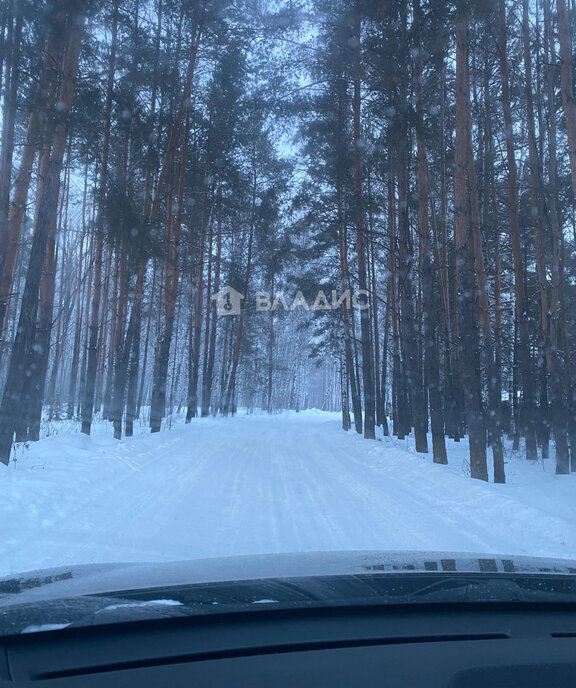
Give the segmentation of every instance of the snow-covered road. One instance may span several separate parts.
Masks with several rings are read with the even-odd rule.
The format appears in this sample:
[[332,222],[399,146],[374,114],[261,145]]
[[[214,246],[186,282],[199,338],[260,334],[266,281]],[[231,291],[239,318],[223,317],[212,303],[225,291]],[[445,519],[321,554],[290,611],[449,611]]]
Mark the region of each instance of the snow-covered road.
[[4,536],[0,545],[0,574],[72,563],[175,560],[245,554],[330,550],[449,550],[576,557],[576,476],[554,477],[553,461],[529,465],[517,457],[509,457],[507,485],[484,484],[464,476],[465,443],[449,445],[449,467],[433,465],[430,457],[414,455],[409,443],[371,441],[340,430],[338,415],[310,412],[298,414],[239,416],[233,419],[199,420],[153,436],[145,434],[115,443],[106,431],[87,438],[77,434],[48,438],[21,453],[20,461],[2,470],[0,478],[0,507]]

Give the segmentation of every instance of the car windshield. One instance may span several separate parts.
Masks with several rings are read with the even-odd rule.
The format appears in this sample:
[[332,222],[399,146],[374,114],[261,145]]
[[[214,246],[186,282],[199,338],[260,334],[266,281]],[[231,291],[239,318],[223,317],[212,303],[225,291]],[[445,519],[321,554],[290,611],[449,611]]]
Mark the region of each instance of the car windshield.
[[561,0],[0,0],[0,519],[0,596],[65,578],[69,567],[123,565],[122,590],[171,579],[165,564],[217,559],[205,581],[240,580],[247,555],[266,556],[261,570],[274,578],[298,574],[297,555],[323,552],[314,569],[329,571],[337,553],[363,553],[364,571],[395,570],[366,562],[369,552],[403,553],[402,565],[450,570],[458,555],[476,555],[475,571],[506,572],[516,557],[548,558],[560,562],[576,561],[576,97],[575,86],[576,4]]

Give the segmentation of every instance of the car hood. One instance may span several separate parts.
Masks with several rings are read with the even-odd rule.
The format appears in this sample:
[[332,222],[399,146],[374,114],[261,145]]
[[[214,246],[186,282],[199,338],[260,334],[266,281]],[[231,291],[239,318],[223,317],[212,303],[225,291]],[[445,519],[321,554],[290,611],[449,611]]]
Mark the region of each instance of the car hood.
[[92,564],[37,570],[0,578],[0,608],[17,604],[93,595],[116,594],[122,591],[132,591],[237,581],[345,576],[424,573],[499,574],[555,575],[576,576],[576,560],[456,552],[348,551],[344,552],[321,552],[244,556],[157,563]]

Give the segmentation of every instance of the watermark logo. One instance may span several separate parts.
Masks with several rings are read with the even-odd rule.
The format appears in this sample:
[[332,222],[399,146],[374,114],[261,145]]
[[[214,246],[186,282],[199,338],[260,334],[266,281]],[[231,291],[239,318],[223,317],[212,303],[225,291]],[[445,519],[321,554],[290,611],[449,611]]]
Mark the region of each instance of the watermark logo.
[[[318,291],[314,298],[307,299],[300,289],[292,296],[287,296],[283,293],[272,294],[268,292],[259,291],[255,293],[255,311],[260,312],[283,310],[287,312],[293,312],[297,310],[314,311],[323,311],[336,310],[340,308],[366,310],[370,308],[369,292],[365,290],[357,290],[353,292],[345,290],[342,294],[333,289],[329,295],[323,290]],[[217,315],[239,315],[241,311],[241,301],[246,297],[231,286],[226,286],[211,297],[216,301]]]
[[218,315],[239,315],[241,311],[241,301],[246,297],[231,286],[225,286],[224,288],[213,295],[211,299],[216,301],[216,310]]

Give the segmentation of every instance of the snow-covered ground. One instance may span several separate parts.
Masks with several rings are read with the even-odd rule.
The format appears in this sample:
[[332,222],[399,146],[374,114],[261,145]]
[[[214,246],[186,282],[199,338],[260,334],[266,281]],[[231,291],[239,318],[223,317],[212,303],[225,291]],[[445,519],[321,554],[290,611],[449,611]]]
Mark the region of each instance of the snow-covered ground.
[[100,425],[90,438],[75,432],[63,432],[17,451],[17,461],[0,468],[0,513],[3,535],[0,545],[0,575],[65,564],[140,561],[165,561],[247,554],[339,550],[444,550],[576,558],[576,475],[555,477],[553,460],[530,464],[508,451],[506,485],[484,484],[466,476],[466,443],[449,443],[449,466],[434,465],[430,456],[415,455],[411,441],[367,441],[357,435],[341,431],[338,414],[313,411],[278,415],[242,415],[228,419],[198,419],[189,425],[178,423],[170,430],[155,435],[143,434],[116,443],[108,426]]

